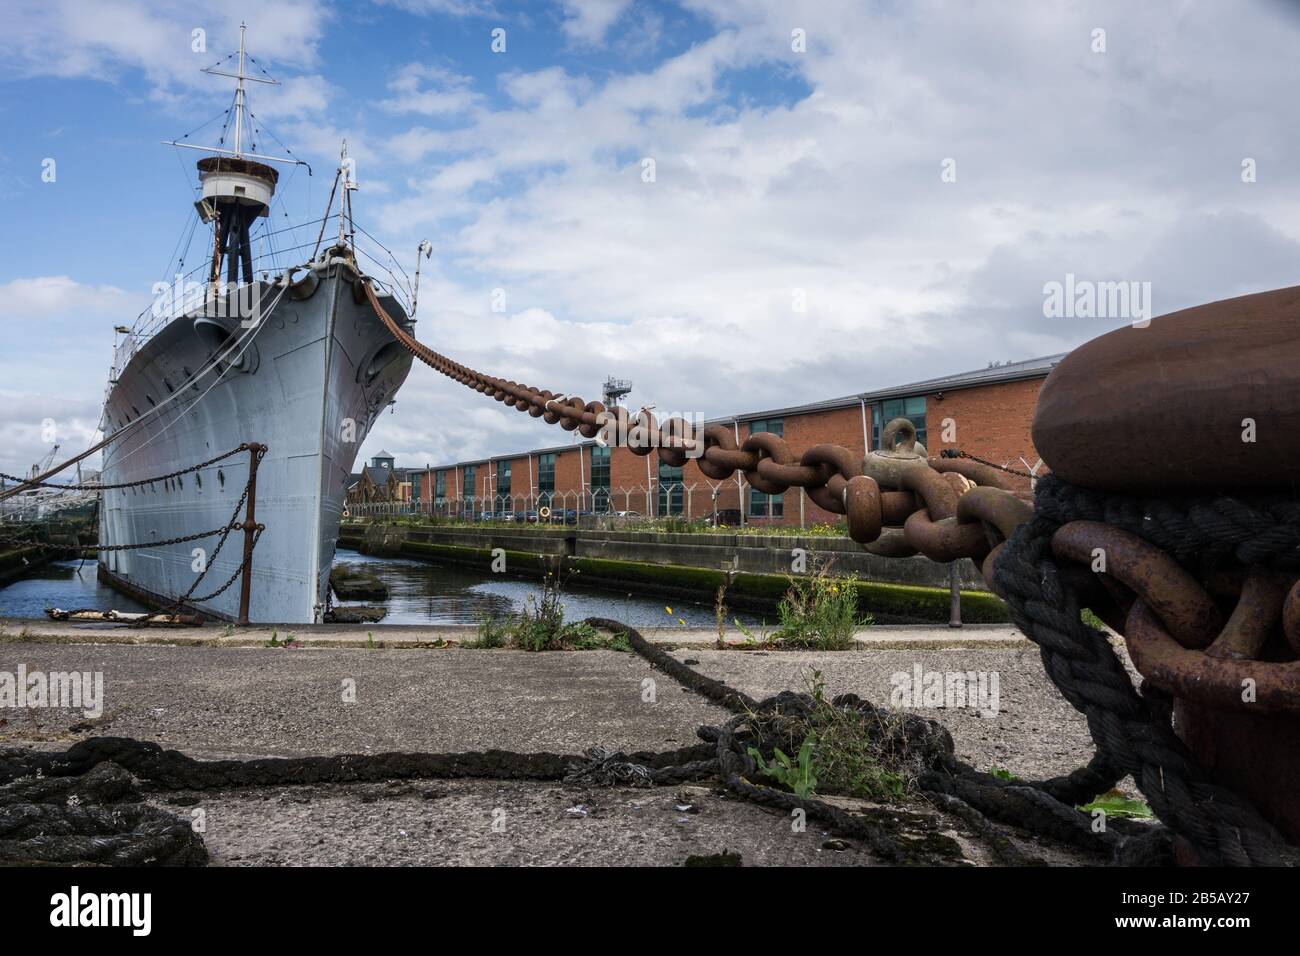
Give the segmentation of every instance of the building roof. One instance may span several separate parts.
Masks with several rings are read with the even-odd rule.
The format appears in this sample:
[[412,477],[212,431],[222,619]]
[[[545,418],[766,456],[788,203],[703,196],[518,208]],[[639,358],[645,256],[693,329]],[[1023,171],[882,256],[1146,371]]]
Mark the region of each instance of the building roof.
[[395,456],[383,449],[373,456],[372,455],[372,460],[384,458],[385,459],[395,459]]
[[[707,419],[705,424],[720,424],[808,414],[868,404],[891,399],[930,394],[973,387],[1046,377],[1068,353],[1059,353],[1015,362],[994,363],[984,368],[872,390],[823,401]],[[592,439],[442,465],[425,467],[435,471],[552,453],[559,453],[595,444]]]
[[995,364],[982,369],[953,374],[896,386],[892,386],[819,402],[762,411],[750,412],[708,420],[710,424],[737,421],[744,421],[830,410],[886,400],[1019,380],[1045,377],[1068,353],[1059,353],[1052,355],[1015,362]]

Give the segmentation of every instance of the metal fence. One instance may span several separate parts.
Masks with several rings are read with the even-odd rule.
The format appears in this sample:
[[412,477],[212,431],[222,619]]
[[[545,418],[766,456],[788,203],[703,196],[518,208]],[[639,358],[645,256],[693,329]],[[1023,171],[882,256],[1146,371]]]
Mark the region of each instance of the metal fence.
[[[346,507],[345,518],[405,517],[475,521],[573,523],[580,517],[612,516],[638,518],[677,518],[729,523],[718,516],[727,515],[740,524],[755,518],[736,508],[720,510],[717,505],[719,497],[737,487],[734,482],[670,483],[578,491],[574,490],[513,495],[446,497],[420,501],[349,502]],[[741,503],[747,499],[748,483],[739,485]],[[799,524],[803,524],[804,507],[800,507]]]

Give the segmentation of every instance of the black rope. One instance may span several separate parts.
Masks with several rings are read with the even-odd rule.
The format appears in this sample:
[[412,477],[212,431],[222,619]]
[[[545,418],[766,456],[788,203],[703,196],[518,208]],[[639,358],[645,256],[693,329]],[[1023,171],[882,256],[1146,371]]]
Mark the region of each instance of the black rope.
[[[1300,865],[1299,853],[1241,797],[1209,781],[1171,726],[1168,699],[1146,685],[1140,695],[1104,634],[1082,622],[1078,596],[1065,586],[1049,542],[1060,524],[1050,516],[1092,514],[1092,505],[1102,505],[1097,514],[1123,513],[1131,499],[1119,499],[1108,509],[1099,495],[1047,478],[1039,482],[1036,516],[1018,527],[998,556],[993,570],[995,589],[1007,601],[1018,628],[1039,646],[1045,671],[1068,702],[1085,716],[1098,753],[1090,767],[1103,779],[1130,773],[1159,819],[1190,842],[1206,865]],[[1164,535],[1170,526],[1129,511],[1130,524]],[[1186,526],[1189,534],[1200,534],[1195,522]]]
[[1035,513],[1058,525],[1077,520],[1105,522],[1135,534],[1168,553],[1183,566],[1207,570],[1234,564],[1292,570],[1300,569],[1300,500],[1282,495],[1230,496],[1190,496],[1166,498],[1135,497],[1105,493],[1069,484],[1050,474],[1040,479],[1035,488]]
[[[806,718],[817,704],[810,695],[784,691],[761,701],[690,668],[632,628],[613,620],[592,618],[585,622],[624,637],[633,651],[673,679],[734,715],[722,725],[701,727],[697,732],[703,743],[664,752],[613,753],[594,747],[583,756],[493,750],[461,753],[391,753],[201,761],[150,742],[114,737],[89,738],[61,752],[0,750],[0,859],[98,860],[78,835],[33,846],[28,842],[3,843],[6,813],[26,811],[21,782],[44,778],[61,781],[114,768],[132,784],[137,779],[168,790],[358,782],[415,778],[467,778],[550,781],[589,786],[661,786],[717,777],[736,797],[786,813],[799,809],[839,833],[864,841],[882,859],[901,865],[951,862],[921,841],[902,839],[869,814],[856,814],[827,802],[752,782],[759,774],[750,747],[769,757],[773,747],[791,744],[761,730],[764,719]],[[1090,818],[1034,786],[1006,781],[979,773],[955,758],[950,734],[937,722],[914,714],[889,712],[847,693],[832,700],[830,706],[858,712],[885,752],[904,752],[923,769],[917,780],[924,795],[942,812],[956,816],[986,842],[999,862],[1018,865],[1042,862],[1026,854],[994,820],[1117,859],[1134,835],[1142,835],[1142,851],[1128,850],[1123,858],[1167,862],[1150,827],[1113,821],[1103,833],[1092,833]],[[118,834],[122,854],[145,836],[130,828]],[[939,819],[919,824],[936,836],[948,826]],[[190,848],[178,847],[168,859],[194,860]],[[78,824],[62,821],[65,833],[79,834]]]

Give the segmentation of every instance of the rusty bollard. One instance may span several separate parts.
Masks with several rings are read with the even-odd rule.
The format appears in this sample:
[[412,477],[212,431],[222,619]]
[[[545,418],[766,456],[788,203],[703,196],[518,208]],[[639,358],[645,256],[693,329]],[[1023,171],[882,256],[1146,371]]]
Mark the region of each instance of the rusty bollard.
[[[1033,443],[1055,478],[1096,520],[1067,520],[1051,539],[1055,556],[1091,571],[1115,601],[1110,622],[1124,636],[1130,656],[1145,681],[1173,697],[1174,730],[1212,781],[1243,797],[1293,845],[1300,845],[1300,496],[1300,286],[1223,301],[1155,318],[1148,326],[1117,329],[1076,349],[1062,361],[1041,389],[1033,427]],[[1181,862],[1198,862],[1186,839],[1176,845]]]

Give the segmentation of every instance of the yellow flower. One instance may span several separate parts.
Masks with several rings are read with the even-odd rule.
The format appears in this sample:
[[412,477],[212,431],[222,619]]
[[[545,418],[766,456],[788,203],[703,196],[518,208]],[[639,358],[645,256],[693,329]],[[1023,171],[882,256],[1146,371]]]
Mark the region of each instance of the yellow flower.
[[685,623],[684,619],[678,618],[678,622],[682,627],[686,626],[686,621]]
[[670,607],[665,607],[665,610],[668,615],[672,615],[672,608]]

